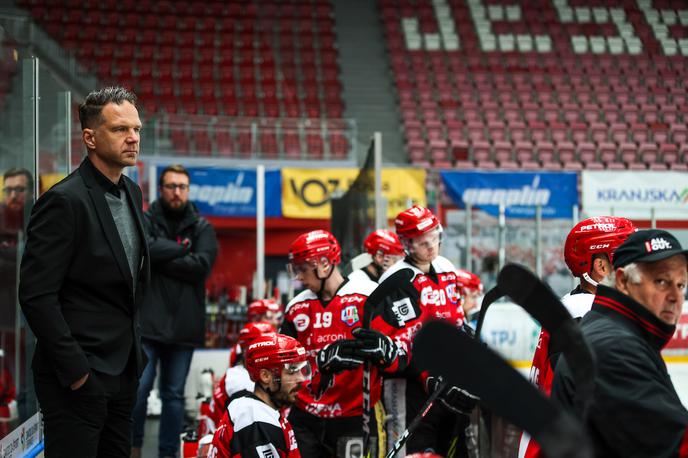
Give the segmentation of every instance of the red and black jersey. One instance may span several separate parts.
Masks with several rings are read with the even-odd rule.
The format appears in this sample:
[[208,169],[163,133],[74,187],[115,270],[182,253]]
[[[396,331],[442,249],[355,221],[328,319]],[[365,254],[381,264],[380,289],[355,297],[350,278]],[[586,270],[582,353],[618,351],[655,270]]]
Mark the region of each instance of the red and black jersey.
[[[559,352],[556,348],[556,344],[550,343],[550,335],[546,330],[542,329],[539,336],[537,345],[534,354],[529,376],[531,382],[535,385],[544,393],[550,397],[554,373],[554,369],[553,358],[557,359]],[[574,319],[580,319],[591,309],[595,295],[582,291],[579,286],[578,288],[561,298],[561,302],[567,309]],[[542,455],[539,445],[525,432],[523,432],[520,441],[518,458],[534,458]]]
[[279,411],[269,406],[253,394],[247,391],[242,391],[232,397],[220,424],[213,437],[212,444],[208,458],[297,458],[301,457],[292,428],[287,419],[281,416]]
[[366,307],[366,320],[370,320],[371,327],[393,337],[412,359],[410,343],[424,322],[433,319],[446,320],[460,328],[464,321],[460,292],[457,282],[456,267],[444,257],[439,256],[432,262],[430,271],[426,274],[410,263],[408,259],[397,262],[384,273],[380,280],[380,285],[369,298]]
[[[306,290],[295,297],[286,307],[285,318],[280,332],[295,337],[302,344],[309,354],[309,359],[313,372],[311,383],[307,385],[299,392],[295,406],[313,415],[324,418],[362,416],[362,394],[363,372],[362,366],[356,369],[344,371],[334,374],[332,385],[318,398],[314,397],[321,379],[316,362],[316,354],[328,344],[343,339],[353,339],[352,330],[362,326],[363,309],[365,301],[378,285],[363,277],[354,280],[346,279],[330,302],[324,303],[311,290]],[[374,405],[380,398],[379,373],[374,367],[371,374],[372,380],[371,401]]]
[[215,386],[213,392],[210,407],[210,419],[217,425],[226,411],[230,398],[236,393],[242,391],[247,391],[252,392],[256,384],[250,378],[248,372],[243,365],[237,365],[229,368]]

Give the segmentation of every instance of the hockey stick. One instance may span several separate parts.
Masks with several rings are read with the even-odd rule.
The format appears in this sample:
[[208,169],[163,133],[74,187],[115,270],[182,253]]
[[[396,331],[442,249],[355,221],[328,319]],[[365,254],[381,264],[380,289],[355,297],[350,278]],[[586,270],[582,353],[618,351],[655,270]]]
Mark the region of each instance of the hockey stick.
[[582,413],[584,419],[587,412],[587,405],[594,389],[594,381],[595,365],[590,350],[584,340],[580,328],[549,286],[544,283],[530,271],[524,267],[516,264],[507,264],[499,274],[497,280],[500,289],[533,316],[551,336],[559,342],[563,353],[570,368],[576,387],[576,393],[574,401],[578,411]]
[[495,286],[486,293],[482,301],[475,333],[475,338],[479,340],[481,332],[487,311],[491,304],[504,296],[504,293],[500,290],[498,286]]
[[370,448],[369,444],[371,435],[370,428],[370,422],[372,410],[370,388],[371,370],[371,362],[366,360],[364,363],[363,374],[363,392],[362,415],[363,437],[363,458],[370,458]]
[[448,323],[436,321],[427,324],[420,330],[414,341],[414,352],[420,369],[427,369],[431,374],[442,375],[448,384],[459,386],[481,398],[480,403],[486,406],[493,412],[515,425],[527,430],[538,442],[549,458],[592,457],[592,450],[580,422],[564,411],[559,409],[495,352]]
[[393,458],[399,452],[418,425],[431,409],[442,391],[446,388],[447,384],[445,380],[440,377],[440,379],[434,391],[427,399],[425,403],[422,407],[419,413],[412,421],[396,442],[394,444],[392,448],[384,458]]

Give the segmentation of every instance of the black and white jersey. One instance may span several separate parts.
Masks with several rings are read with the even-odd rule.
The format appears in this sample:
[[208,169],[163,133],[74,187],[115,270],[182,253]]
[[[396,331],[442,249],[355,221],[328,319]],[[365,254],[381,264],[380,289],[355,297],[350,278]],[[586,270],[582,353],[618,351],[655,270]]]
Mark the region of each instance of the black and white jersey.
[[287,420],[281,416],[279,411],[271,407],[248,391],[241,391],[231,398],[226,412],[219,426],[214,435],[209,458],[301,458],[293,431]]

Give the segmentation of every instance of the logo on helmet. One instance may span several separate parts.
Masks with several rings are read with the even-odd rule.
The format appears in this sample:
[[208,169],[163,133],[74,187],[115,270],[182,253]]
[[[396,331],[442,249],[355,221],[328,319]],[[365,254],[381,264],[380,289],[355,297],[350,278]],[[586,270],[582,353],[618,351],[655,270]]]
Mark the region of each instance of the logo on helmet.
[[307,242],[311,242],[323,239],[327,239],[328,235],[327,233],[323,232],[314,231],[307,234],[306,240]]
[[611,247],[609,243],[606,244],[592,245],[588,248],[591,250],[603,249]]
[[417,224],[417,228],[418,230],[422,230],[432,225],[433,223],[433,219],[431,218],[426,218]]
[[579,230],[582,232],[595,230],[599,230],[605,232],[612,232],[616,230],[616,225],[613,223],[595,223],[589,225],[581,226]]

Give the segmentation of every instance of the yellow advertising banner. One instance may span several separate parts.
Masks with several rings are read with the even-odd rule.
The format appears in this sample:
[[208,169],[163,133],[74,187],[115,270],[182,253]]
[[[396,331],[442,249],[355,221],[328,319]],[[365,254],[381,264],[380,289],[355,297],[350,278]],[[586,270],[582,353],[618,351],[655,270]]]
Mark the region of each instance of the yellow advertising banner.
[[[296,168],[282,168],[282,213],[284,217],[293,218],[322,219],[329,219],[331,215],[330,197],[334,193],[339,194],[347,191],[361,170],[354,168],[310,169]],[[382,193],[387,201],[387,215],[389,219],[393,218],[400,212],[407,208],[409,200],[414,204],[426,205],[426,193],[425,189],[426,173],[425,169],[397,168],[387,168],[382,170]]]

